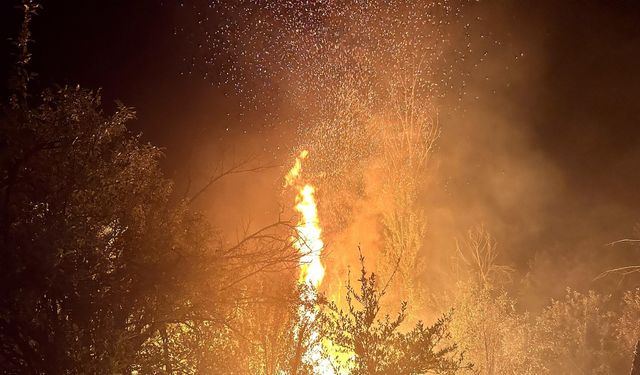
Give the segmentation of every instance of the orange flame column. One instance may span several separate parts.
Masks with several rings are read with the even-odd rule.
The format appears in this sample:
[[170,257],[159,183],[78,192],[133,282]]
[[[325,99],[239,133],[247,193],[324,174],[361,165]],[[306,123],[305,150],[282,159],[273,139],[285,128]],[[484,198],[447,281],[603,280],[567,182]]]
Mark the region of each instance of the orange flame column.
[[299,236],[294,245],[301,255],[300,264],[300,281],[310,285],[317,289],[322,282],[325,273],[325,269],[321,262],[320,255],[324,246],[322,239],[322,231],[319,220],[317,207],[315,199],[315,187],[310,184],[301,184],[299,181],[300,173],[302,169],[302,162],[308,155],[308,150],[303,150],[296,158],[295,164],[285,177],[285,187],[292,186],[297,187],[297,192],[295,210],[301,215],[296,227]]

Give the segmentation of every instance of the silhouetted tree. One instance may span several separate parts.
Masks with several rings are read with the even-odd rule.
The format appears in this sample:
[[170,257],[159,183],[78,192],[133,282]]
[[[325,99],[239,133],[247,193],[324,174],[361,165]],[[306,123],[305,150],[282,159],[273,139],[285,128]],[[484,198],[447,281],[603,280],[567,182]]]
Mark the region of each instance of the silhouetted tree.
[[406,303],[402,303],[400,310],[393,319],[389,314],[379,318],[381,306],[380,302],[386,291],[386,287],[380,288],[376,275],[365,270],[364,256],[360,255],[361,266],[359,282],[361,287],[357,291],[349,281],[347,285],[346,302],[346,310],[341,309],[334,303],[329,304],[324,317],[326,321],[325,333],[334,350],[333,360],[336,365],[349,368],[349,373],[355,375],[394,374],[451,373],[471,366],[464,361],[456,345],[446,343],[450,335],[448,329],[450,316],[446,315],[437,320],[432,326],[426,326],[421,321],[408,331],[402,331],[401,326],[406,317]]
[[[169,373],[182,372],[186,364],[172,361],[178,351],[190,348],[172,345],[176,338],[194,332],[188,339],[200,341],[190,349],[201,349],[212,336],[231,357],[237,348],[229,322],[240,307],[259,300],[248,292],[251,279],[263,273],[297,266],[299,256],[291,246],[293,230],[286,222],[279,222],[241,236],[235,244],[224,245],[214,228],[189,204],[192,199],[176,197],[172,182],[164,176],[160,167],[161,151],[127,130],[127,122],[134,118],[134,111],[120,104],[113,114],[104,114],[99,92],[68,86],[44,90],[39,96],[29,94],[29,23],[38,6],[29,0],[23,2],[25,19],[18,43],[19,52],[14,95],[0,106],[0,297],[0,366],[6,374],[128,373],[152,362],[157,370]],[[159,343],[160,351],[150,350]]]

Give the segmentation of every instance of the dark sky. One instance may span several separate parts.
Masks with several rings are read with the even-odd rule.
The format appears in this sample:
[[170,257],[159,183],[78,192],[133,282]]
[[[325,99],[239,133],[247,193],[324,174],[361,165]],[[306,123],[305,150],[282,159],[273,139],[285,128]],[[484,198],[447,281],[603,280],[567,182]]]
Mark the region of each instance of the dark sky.
[[[220,98],[223,94],[209,83],[198,79],[187,79],[180,75],[185,71],[184,59],[190,55],[180,40],[173,35],[174,28],[178,25],[174,13],[176,6],[163,4],[160,0],[143,0],[137,1],[116,0],[112,1],[42,1],[43,8],[33,23],[33,36],[36,42],[33,47],[33,70],[39,74],[37,84],[44,86],[55,84],[78,84],[87,88],[101,88],[106,108],[113,108],[114,99],[137,109],[138,120],[131,124],[134,131],[142,131],[147,139],[170,150],[167,154],[170,163],[181,157],[184,139],[191,138],[189,124],[223,117],[228,112],[220,109],[224,100]],[[20,12],[15,6],[16,1],[4,1],[0,6],[3,45],[2,62],[4,68],[11,63],[11,46],[7,39],[14,36],[20,19]],[[7,69],[2,68],[2,80],[6,82]]]
[[[637,71],[640,59],[640,3],[630,1],[551,1],[525,5],[504,3],[500,8],[512,11],[511,25],[501,25],[501,31],[513,27],[504,37],[509,40],[511,34],[530,35],[544,42],[544,49],[532,52],[545,54],[546,62],[538,82],[526,82],[528,87],[510,88],[515,100],[525,96],[531,114],[530,123],[518,126],[530,126],[540,139],[540,146],[568,171],[578,177],[597,175],[615,187],[624,184],[625,176],[610,176],[612,164],[628,163],[627,156],[635,151],[638,137],[640,75]],[[106,104],[117,98],[138,109],[140,117],[135,126],[156,142],[167,145],[173,141],[172,119],[202,107],[203,96],[222,95],[221,91],[200,79],[180,76],[187,68],[183,60],[192,54],[180,38],[173,35],[174,28],[180,26],[175,13],[177,1],[146,0],[70,1],[44,1],[44,8],[34,22],[34,70],[39,73],[41,83],[77,83],[86,87],[102,87]],[[16,33],[20,11],[14,8],[16,1],[3,1],[0,9],[3,45],[2,78],[5,83],[11,48],[7,40]],[[625,192],[625,197],[634,198],[635,192]],[[519,47],[528,53],[526,44]],[[633,162],[627,171],[632,174]],[[538,29],[521,30],[532,26]]]
[[[513,208],[507,208],[500,218],[502,222],[538,228],[530,236],[507,241],[508,245],[526,247],[531,250],[565,248],[564,256],[576,250],[590,233],[597,233],[586,246],[591,252],[606,251],[596,246],[632,234],[640,204],[640,2],[630,0],[596,1],[554,1],[537,2],[484,2],[489,12],[499,13],[493,33],[504,42],[504,50],[494,50],[490,69],[495,79],[485,82],[472,76],[471,85],[479,96],[470,106],[481,115],[454,115],[454,122],[493,121],[504,123],[517,134],[525,134],[528,151],[523,168],[537,169],[539,159],[552,173],[533,174],[532,179],[557,179],[560,186],[552,199],[542,199],[536,208],[541,214],[524,218]],[[177,3],[169,0],[66,1],[44,1],[44,8],[34,22],[34,70],[39,73],[38,84],[67,83],[102,89],[107,106],[116,98],[138,110],[139,117],[133,125],[134,130],[144,132],[144,138],[166,148],[168,172],[180,169],[197,128],[208,127],[215,131],[231,126],[239,126],[233,114],[237,104],[233,97],[224,97],[224,90],[198,77],[181,75],[188,69],[186,62],[193,52],[184,40],[173,35],[175,28],[180,26],[176,13]],[[491,186],[484,181],[484,170],[507,165],[501,160],[513,154],[504,152],[499,154],[482,153],[482,166],[448,174],[446,178],[458,183],[459,206],[468,206],[480,202],[491,208]],[[0,5],[2,41],[2,80],[6,82],[11,47],[7,41],[17,30],[19,14],[9,0]],[[520,53],[522,62],[510,71],[502,68],[514,65],[500,60]],[[458,146],[457,140],[451,137],[442,141],[443,153]],[[525,207],[528,203],[530,190],[523,186],[518,198]],[[456,133],[455,125],[448,131],[445,124],[444,136]],[[495,140],[487,136],[487,148],[496,146]],[[510,145],[507,140],[500,144],[506,151]],[[468,188],[464,181],[477,188]]]

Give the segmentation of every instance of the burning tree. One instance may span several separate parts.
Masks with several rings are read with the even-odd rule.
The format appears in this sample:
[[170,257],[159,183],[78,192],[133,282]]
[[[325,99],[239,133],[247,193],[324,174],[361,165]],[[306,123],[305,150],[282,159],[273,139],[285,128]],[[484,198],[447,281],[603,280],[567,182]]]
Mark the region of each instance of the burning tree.
[[[306,131],[303,137],[310,140],[310,146],[318,157],[311,164],[311,168],[329,193],[324,205],[336,232],[348,227],[358,201],[364,201],[378,208],[384,242],[381,249],[380,273],[388,276],[397,270],[398,276],[395,287],[400,295],[420,305],[420,288],[417,283],[417,277],[423,270],[423,240],[426,233],[426,218],[418,200],[420,193],[424,190],[428,164],[440,131],[435,107],[425,91],[427,82],[422,74],[423,67],[417,62],[411,74],[395,75],[390,81],[384,80],[384,91],[374,91],[370,88],[359,87],[354,76],[338,85],[330,103],[335,110],[328,110],[318,125]],[[381,79],[374,76],[365,79]]]
[[384,227],[385,243],[383,251],[387,273],[391,274],[394,267],[398,267],[399,275],[398,283],[404,290],[404,296],[415,303],[422,303],[421,291],[417,284],[417,277],[424,269],[423,257],[420,253],[426,231],[426,223],[425,214],[419,205],[418,198],[424,187],[424,182],[427,166],[440,132],[437,116],[437,111],[429,96],[434,94],[425,90],[430,82],[423,76],[424,60],[409,64],[408,69],[396,75],[389,88],[389,96],[390,106],[378,121],[381,135],[385,175],[390,176],[382,190],[391,206],[382,213]]
[[[393,288],[400,299],[412,300],[414,308],[421,308],[424,285],[420,281],[428,251],[423,245],[427,230],[427,218],[419,200],[426,191],[431,159],[440,133],[438,101],[451,86],[452,70],[462,53],[449,46],[448,28],[461,20],[459,4],[444,2],[440,4],[410,4],[394,3],[389,7],[379,4],[355,6],[347,20],[341,12],[327,21],[335,30],[343,30],[348,38],[327,38],[320,46],[324,54],[315,58],[308,74],[301,74],[305,86],[320,93],[312,98],[318,102],[313,110],[305,111],[300,129],[302,144],[317,155],[309,166],[328,197],[320,203],[332,233],[343,233],[345,237],[358,230],[352,222],[364,205],[377,215],[382,240],[379,245],[378,271],[385,276],[398,271]],[[372,38],[372,29],[381,30],[382,38]]]

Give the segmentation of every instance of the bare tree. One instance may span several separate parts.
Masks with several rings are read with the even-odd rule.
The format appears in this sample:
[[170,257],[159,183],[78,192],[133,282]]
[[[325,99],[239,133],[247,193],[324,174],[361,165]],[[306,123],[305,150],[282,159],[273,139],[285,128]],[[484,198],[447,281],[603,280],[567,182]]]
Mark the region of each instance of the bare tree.
[[[596,280],[612,275],[620,275],[623,277],[640,272],[640,265],[628,265],[626,266],[618,267],[604,271],[597,276]],[[640,338],[637,338],[633,356],[631,371],[631,375],[640,375]],[[640,243],[640,239],[630,238],[625,238],[608,243],[607,246],[615,246],[621,244],[627,244],[636,245]],[[636,227],[636,232],[640,231],[640,228]]]
[[499,252],[497,248],[497,242],[485,228],[481,225],[469,230],[466,238],[462,241],[456,240],[456,247],[459,258],[463,263],[476,281],[483,287],[491,289],[503,282],[511,280],[511,274],[515,271],[512,267],[505,265],[501,265],[497,263]]

